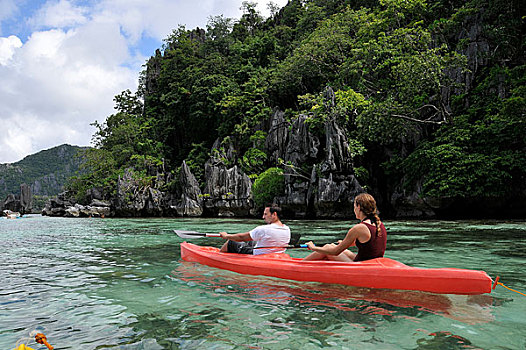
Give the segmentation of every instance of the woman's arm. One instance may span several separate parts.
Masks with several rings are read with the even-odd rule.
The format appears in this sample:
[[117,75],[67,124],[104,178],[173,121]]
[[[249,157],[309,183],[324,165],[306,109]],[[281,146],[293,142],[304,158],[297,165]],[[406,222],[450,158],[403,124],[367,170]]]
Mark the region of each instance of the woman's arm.
[[315,246],[313,242],[308,242],[307,244],[310,250],[328,255],[338,255],[351,246],[355,245],[356,239],[361,238],[361,241],[367,241],[370,237],[370,233],[368,229],[365,225],[361,224],[357,224],[350,229],[343,240],[338,243],[340,244],[330,244],[320,247]]

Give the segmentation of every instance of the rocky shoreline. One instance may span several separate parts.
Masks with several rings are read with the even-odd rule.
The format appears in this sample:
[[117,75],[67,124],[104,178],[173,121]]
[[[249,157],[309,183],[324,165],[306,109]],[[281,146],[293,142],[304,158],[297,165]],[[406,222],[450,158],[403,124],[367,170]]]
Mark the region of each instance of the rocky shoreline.
[[[187,164],[183,162],[176,178],[162,166],[151,168],[147,175],[155,180],[145,187],[141,178],[135,175],[132,169],[128,169],[118,180],[115,195],[109,198],[98,189],[90,189],[88,205],[80,205],[66,191],[48,202],[41,214],[51,216],[88,217],[90,216],[111,217],[242,217],[259,216],[260,208],[256,208],[252,196],[252,180],[236,164],[236,154],[233,144],[224,144],[217,140],[205,165],[205,183],[202,188]],[[326,138],[321,140],[309,132],[304,117],[298,118],[292,125],[286,122],[283,112],[276,109],[268,125],[262,125],[261,129],[266,132],[265,150],[273,161],[286,164],[284,175],[284,193],[274,198],[274,202],[280,205],[288,218],[305,219],[334,219],[353,218],[353,197],[366,190],[359,182],[356,177],[347,135],[334,120],[327,120],[324,125]],[[526,217],[526,204],[523,195],[508,201],[498,200],[494,198],[473,199],[423,198],[417,189],[410,192],[400,189],[394,189],[387,192],[373,188],[367,190],[376,197],[383,216],[387,218],[410,218],[419,219],[467,217],[493,217],[500,212],[509,216]],[[170,191],[163,190],[169,182],[177,185]],[[298,169],[313,169],[308,173],[298,175]]]

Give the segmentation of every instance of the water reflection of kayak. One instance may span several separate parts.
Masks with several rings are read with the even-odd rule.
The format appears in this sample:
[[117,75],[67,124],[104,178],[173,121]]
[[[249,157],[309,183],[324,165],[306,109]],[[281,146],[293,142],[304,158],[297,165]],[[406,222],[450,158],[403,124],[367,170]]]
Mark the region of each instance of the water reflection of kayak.
[[294,282],[262,277],[249,278],[226,271],[217,270],[213,275],[203,270],[199,265],[189,264],[180,264],[172,273],[173,277],[216,293],[234,293],[243,299],[247,298],[276,305],[290,305],[295,306],[302,305],[323,308],[327,307],[349,312],[355,312],[360,314],[394,316],[412,318],[418,315],[429,313],[438,315],[470,324],[488,323],[494,320],[491,310],[495,303],[496,299],[489,295],[453,295],[437,294],[418,291],[394,290],[354,287],[344,285]]
[[232,271],[243,274],[269,276],[292,280],[317,282],[348,285],[358,287],[422,291],[434,293],[475,295],[491,292],[492,280],[484,271],[450,268],[421,268],[411,267],[389,258],[381,258],[355,263],[349,263],[330,261],[304,261],[297,258],[293,258],[286,254],[267,254],[255,256],[250,255],[223,253],[219,252],[218,248],[198,246],[184,241],[181,245],[181,256],[183,260]]

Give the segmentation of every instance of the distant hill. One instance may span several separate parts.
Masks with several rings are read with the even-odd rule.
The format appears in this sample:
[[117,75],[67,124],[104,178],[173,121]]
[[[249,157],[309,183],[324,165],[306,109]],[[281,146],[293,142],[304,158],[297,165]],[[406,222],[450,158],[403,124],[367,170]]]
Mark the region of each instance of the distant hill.
[[[30,155],[15,163],[0,164],[0,200],[5,199],[8,194],[20,194],[20,185],[23,183],[30,185],[33,194],[36,198],[53,196],[61,192],[67,179],[72,176],[78,171],[81,160],[78,152],[87,148],[65,144],[59,146]],[[35,203],[37,208],[39,203]]]

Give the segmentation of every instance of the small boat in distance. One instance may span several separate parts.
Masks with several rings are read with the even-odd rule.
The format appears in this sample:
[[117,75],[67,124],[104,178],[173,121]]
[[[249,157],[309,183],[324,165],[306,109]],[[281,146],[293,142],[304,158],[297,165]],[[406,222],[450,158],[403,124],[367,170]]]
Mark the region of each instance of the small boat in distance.
[[21,216],[20,212],[16,212],[6,209],[7,210],[3,210],[3,214],[5,215],[6,219],[13,219],[20,218]]

